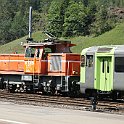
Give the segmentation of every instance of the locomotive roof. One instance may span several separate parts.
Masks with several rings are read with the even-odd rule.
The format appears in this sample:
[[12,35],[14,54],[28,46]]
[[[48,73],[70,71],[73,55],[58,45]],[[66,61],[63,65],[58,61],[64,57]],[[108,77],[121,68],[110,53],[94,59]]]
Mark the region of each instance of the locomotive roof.
[[29,46],[34,47],[47,46],[52,46],[62,44],[67,44],[69,48],[70,47],[75,46],[77,45],[71,43],[71,41],[59,40],[55,40],[51,41],[48,39],[46,40],[45,40],[42,42],[36,43],[38,42],[30,42],[26,43],[23,45],[24,47]]
[[87,53],[92,53],[99,52],[104,53],[105,52],[109,52],[113,49],[114,49],[114,53],[117,54],[122,54],[120,53],[124,54],[124,45],[106,45],[102,46],[94,46],[87,48],[86,47],[87,51],[86,49]]

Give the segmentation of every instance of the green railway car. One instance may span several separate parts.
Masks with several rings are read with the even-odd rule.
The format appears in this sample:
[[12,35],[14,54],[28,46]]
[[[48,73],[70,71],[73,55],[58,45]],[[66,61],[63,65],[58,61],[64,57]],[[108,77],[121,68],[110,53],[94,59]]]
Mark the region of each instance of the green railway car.
[[124,90],[124,45],[113,45],[115,46],[109,45],[111,46],[95,46],[87,48],[82,50],[81,57],[81,67],[80,78],[80,82],[81,92],[82,92],[90,96],[96,95],[107,96],[112,96],[112,98],[119,98],[123,96]]

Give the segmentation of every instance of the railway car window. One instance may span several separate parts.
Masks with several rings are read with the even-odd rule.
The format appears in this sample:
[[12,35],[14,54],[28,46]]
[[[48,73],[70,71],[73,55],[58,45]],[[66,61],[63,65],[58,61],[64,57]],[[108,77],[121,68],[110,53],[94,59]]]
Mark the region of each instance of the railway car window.
[[91,67],[93,66],[93,55],[87,55],[86,58],[86,66]]
[[115,72],[124,72],[124,57],[115,57]]
[[107,63],[107,73],[109,73],[109,60]]
[[104,60],[103,58],[102,69],[103,74],[104,72]]
[[81,57],[81,66],[84,67],[85,65],[85,56],[83,54]]

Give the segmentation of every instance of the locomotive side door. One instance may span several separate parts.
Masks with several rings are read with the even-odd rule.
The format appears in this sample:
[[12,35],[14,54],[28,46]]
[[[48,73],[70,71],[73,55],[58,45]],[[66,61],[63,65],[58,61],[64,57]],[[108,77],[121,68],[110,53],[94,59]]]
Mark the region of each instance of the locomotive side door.
[[99,90],[104,91],[111,91],[112,87],[111,88],[112,84],[111,86],[112,82],[112,70],[111,72],[112,68],[111,63],[112,62],[112,58],[110,57],[98,57],[97,60],[97,69],[96,74],[97,72],[96,83],[97,87],[95,87]]
[[41,69],[40,64],[41,60],[41,56],[40,53],[42,53],[42,50],[39,49],[35,47],[33,48],[34,47],[29,47],[27,48],[26,49],[25,56],[25,60],[24,71],[25,73],[29,73],[33,74],[36,73],[40,73]]

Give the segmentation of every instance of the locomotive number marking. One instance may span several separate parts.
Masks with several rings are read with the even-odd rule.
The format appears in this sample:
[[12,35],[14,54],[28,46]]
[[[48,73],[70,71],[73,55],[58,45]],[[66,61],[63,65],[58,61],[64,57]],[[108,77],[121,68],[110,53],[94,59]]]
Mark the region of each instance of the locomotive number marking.
[[34,65],[34,61],[25,61],[25,68],[26,72],[32,72],[33,70]]

